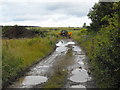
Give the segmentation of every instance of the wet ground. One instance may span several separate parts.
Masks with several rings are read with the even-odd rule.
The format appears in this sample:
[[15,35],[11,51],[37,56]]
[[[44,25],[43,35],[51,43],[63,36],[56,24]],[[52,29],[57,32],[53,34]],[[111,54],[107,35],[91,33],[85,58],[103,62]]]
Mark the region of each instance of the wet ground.
[[67,68],[69,72],[69,73],[66,84],[64,87],[65,88],[94,88],[95,86],[93,79],[90,75],[90,73],[87,67],[86,59],[86,55],[85,54],[81,49],[75,42],[70,39],[62,39],[61,41],[60,39],[56,45],[56,50],[49,56],[41,61],[33,67],[31,67],[29,72],[27,72],[24,76],[20,78],[9,87],[12,88],[32,88],[38,85],[41,85],[45,83],[48,79],[52,73],[51,74],[53,67],[54,63],[58,61],[57,60],[61,59],[60,58],[60,57],[64,57],[66,54],[68,50],[68,49],[72,49],[74,63]]
[[65,84],[65,88],[85,88],[83,89],[88,88],[95,88],[96,86],[94,81],[91,75],[90,69],[89,71],[88,69],[87,58],[85,54],[81,48],[76,44],[74,45],[72,45],[73,56],[74,58],[75,63],[71,66],[70,67],[69,69],[70,73],[68,77],[68,80],[66,86]]

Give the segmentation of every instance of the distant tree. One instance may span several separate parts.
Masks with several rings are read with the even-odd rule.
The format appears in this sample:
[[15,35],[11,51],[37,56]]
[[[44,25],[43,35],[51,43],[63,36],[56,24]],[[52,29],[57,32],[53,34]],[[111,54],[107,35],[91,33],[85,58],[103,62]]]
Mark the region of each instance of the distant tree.
[[83,26],[84,29],[86,27],[86,23],[84,23]]

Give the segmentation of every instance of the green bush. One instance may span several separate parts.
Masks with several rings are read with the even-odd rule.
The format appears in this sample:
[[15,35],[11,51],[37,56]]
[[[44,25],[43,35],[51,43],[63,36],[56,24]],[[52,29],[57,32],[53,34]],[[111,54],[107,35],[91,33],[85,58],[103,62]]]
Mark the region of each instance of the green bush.
[[[87,55],[88,55],[91,68],[92,71],[94,76],[95,76],[98,87],[107,88],[120,88],[120,77],[119,79],[120,73],[120,64],[119,60],[120,56],[119,52],[120,50],[120,38],[118,24],[118,14],[116,9],[116,14],[114,11],[113,16],[114,17],[110,17],[107,14],[108,18],[104,18],[103,16],[103,19],[106,19],[108,21],[108,25],[103,25],[97,32],[93,30],[87,30],[87,32],[78,32],[78,34],[74,33],[75,34],[73,38],[79,42],[82,47],[86,50]],[[118,3],[114,3],[113,8],[118,8]]]

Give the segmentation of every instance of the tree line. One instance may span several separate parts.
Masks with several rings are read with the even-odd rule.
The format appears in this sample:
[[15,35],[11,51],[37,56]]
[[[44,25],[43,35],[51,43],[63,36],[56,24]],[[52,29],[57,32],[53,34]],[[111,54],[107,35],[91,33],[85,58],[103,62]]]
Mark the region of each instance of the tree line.
[[101,71],[96,74],[99,74],[95,76],[98,76],[96,77],[102,80],[99,80],[99,83],[104,83],[105,86],[100,86],[103,87],[115,87],[120,88],[120,54],[120,20],[120,2],[99,2],[94,5],[88,14],[88,17],[91,19],[92,23],[87,27],[89,32],[94,32],[96,35],[92,41],[96,45],[93,49],[95,50],[92,52],[93,58],[92,56],[92,61],[97,65],[99,69],[95,69]]

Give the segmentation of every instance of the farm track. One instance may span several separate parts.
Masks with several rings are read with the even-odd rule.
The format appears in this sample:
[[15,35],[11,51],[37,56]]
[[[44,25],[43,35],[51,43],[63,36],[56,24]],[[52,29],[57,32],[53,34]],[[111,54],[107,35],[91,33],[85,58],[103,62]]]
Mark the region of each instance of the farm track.
[[65,56],[69,49],[71,49],[71,51],[73,54],[74,55],[70,58],[73,58],[74,63],[73,64],[68,66],[67,69],[69,71],[66,83],[63,87],[68,89],[71,88],[94,88],[95,86],[94,80],[93,79],[90,75],[90,73],[88,69],[87,60],[87,58],[85,54],[79,46],[73,40],[69,39],[62,39],[61,41],[60,39],[56,45],[57,46],[55,51],[49,56],[45,58],[37,64],[35,66],[31,67],[29,72],[26,72],[24,76],[20,78],[15,82],[12,83],[9,88],[33,88],[38,85],[40,89],[42,87],[44,83],[46,83],[51,75],[52,75],[55,63],[57,63],[61,58],[65,57]]

